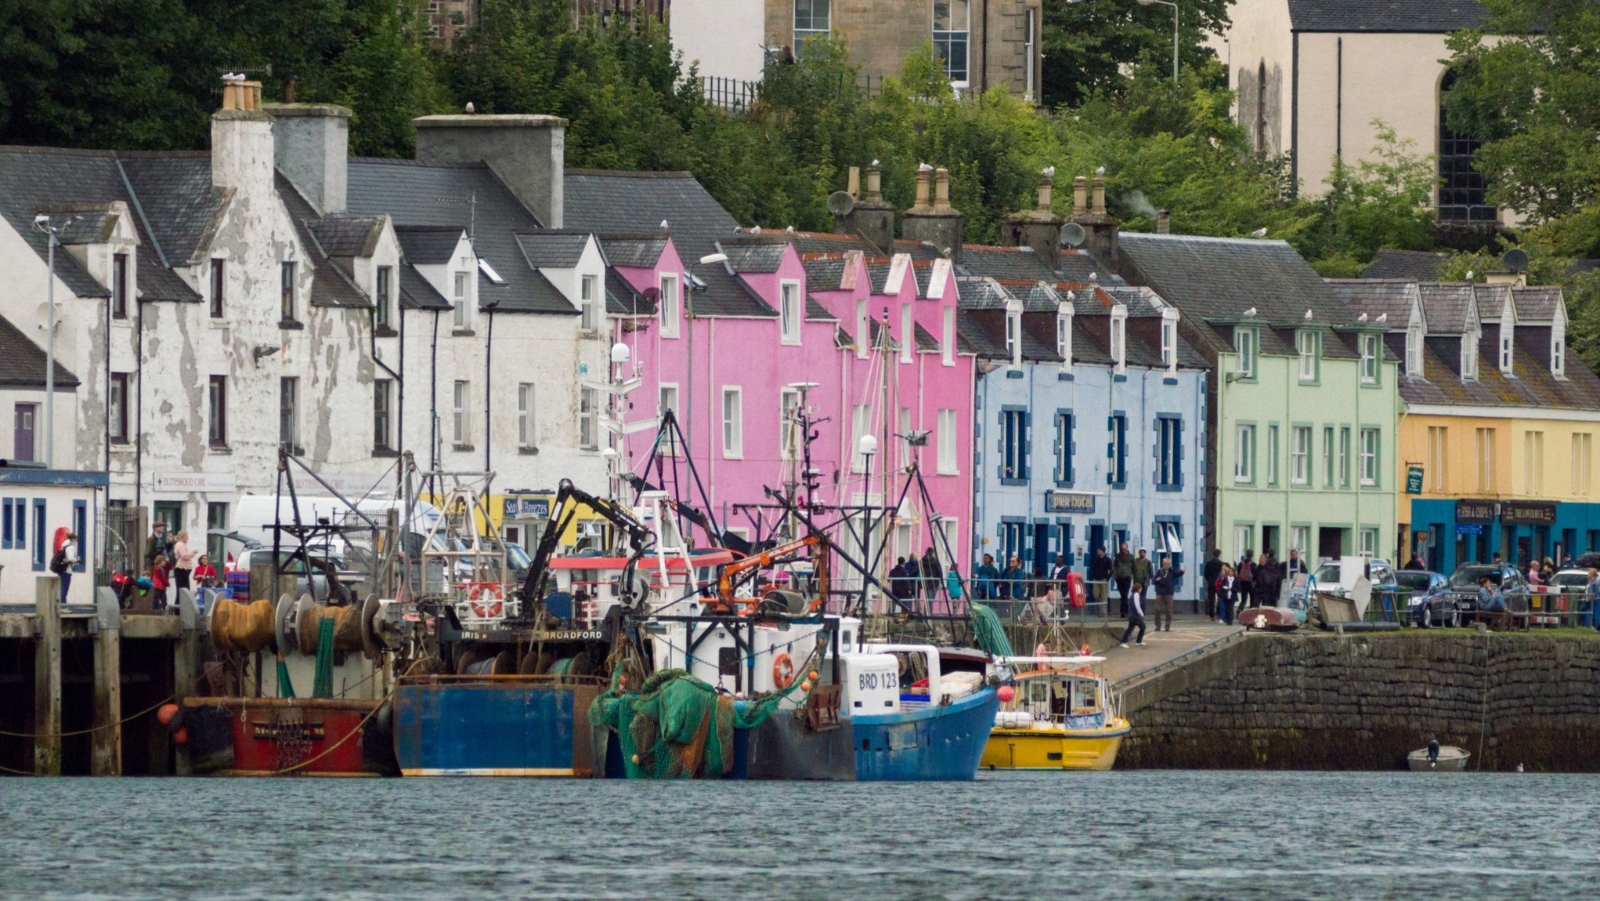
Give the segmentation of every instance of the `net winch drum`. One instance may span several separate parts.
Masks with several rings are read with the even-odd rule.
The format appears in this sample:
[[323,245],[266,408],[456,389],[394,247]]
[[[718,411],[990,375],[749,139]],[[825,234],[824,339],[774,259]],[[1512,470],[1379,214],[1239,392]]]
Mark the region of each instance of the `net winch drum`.
[[376,619],[381,608],[381,604],[376,594],[369,594],[363,604],[361,612],[360,629],[363,653],[370,661],[380,662],[385,644],[376,632]]
[[310,594],[302,595],[298,600],[291,595],[286,593],[280,597],[275,613],[275,633],[279,654],[286,655],[293,649],[299,648],[300,612],[303,606],[311,603]]

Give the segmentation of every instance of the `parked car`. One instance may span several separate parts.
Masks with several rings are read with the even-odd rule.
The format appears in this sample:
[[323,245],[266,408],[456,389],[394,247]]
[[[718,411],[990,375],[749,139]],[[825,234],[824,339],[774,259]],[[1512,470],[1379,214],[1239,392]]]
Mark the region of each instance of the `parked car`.
[[1317,591],[1342,596],[1350,596],[1359,578],[1365,577],[1371,584],[1369,611],[1397,611],[1402,591],[1396,580],[1396,571],[1388,560],[1355,556],[1327,559],[1319,565],[1313,575]]
[[1401,597],[1405,599],[1410,621],[1414,624],[1424,626],[1441,625],[1454,625],[1457,620],[1457,609],[1446,577],[1439,573],[1423,570],[1400,570],[1395,575]]
[[1524,575],[1516,566],[1472,563],[1462,565],[1450,576],[1449,586],[1459,612],[1465,616],[1477,612],[1477,593],[1480,587],[1480,579],[1487,575],[1504,594],[1508,609],[1517,612],[1525,612],[1528,608],[1529,589]]
[[[286,563],[286,571],[296,575],[296,595],[314,593],[317,598],[325,602],[330,596],[330,582],[333,595],[347,603],[352,602],[357,595],[355,590],[365,577],[365,572],[345,570],[345,561],[325,546],[307,549],[310,560],[311,579],[308,584],[306,573],[306,561],[299,558],[290,559],[294,552],[290,549],[279,549],[279,559]],[[272,548],[259,547],[242,550],[234,561],[233,571],[249,572],[252,565],[272,562]]]

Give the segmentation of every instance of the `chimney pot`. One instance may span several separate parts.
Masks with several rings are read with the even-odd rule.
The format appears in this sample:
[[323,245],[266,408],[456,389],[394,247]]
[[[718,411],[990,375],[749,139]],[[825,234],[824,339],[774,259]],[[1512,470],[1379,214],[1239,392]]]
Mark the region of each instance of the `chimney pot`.
[[1074,178],[1073,187],[1073,212],[1074,216],[1084,214],[1087,210],[1087,203],[1088,181],[1086,177],[1079,176]]
[[850,166],[848,172],[847,193],[858,200],[861,198],[861,168],[856,166]]
[[876,165],[869,165],[866,169],[866,200],[876,203],[882,201],[881,188],[881,168]]
[[941,166],[935,172],[933,208],[942,212],[947,210],[951,207],[950,198],[949,171]]
[[914,202],[912,210],[921,211],[929,209],[930,184],[933,174],[930,167],[923,166],[918,169]]
[[1097,175],[1092,182],[1092,205],[1091,212],[1096,215],[1107,215],[1105,197],[1105,178]]
[[1157,210],[1156,223],[1156,232],[1159,234],[1170,234],[1170,228],[1171,214],[1170,210],[1165,209]]
[[1053,196],[1053,179],[1048,176],[1042,176],[1039,182],[1038,191],[1038,201],[1037,208],[1039,212],[1051,212]]

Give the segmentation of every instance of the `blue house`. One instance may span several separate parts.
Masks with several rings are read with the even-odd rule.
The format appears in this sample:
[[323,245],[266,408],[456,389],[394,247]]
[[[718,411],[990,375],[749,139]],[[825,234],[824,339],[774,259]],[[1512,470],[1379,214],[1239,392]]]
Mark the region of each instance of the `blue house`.
[[[974,428],[974,566],[990,553],[1001,567],[1014,554],[1035,577],[1047,577],[1063,558],[1082,573],[1097,546],[1113,555],[1121,542],[1148,549],[1153,559],[1169,552],[1179,563],[1194,562],[1178,590],[1178,599],[1195,601],[1204,549],[1190,542],[1203,534],[1206,370],[1203,358],[1179,337],[1179,311],[1148,289],[1088,280],[1060,281],[1077,275],[1065,264],[1054,278],[1033,279],[975,275],[960,276],[959,340],[978,357]],[[984,260],[967,248],[967,271],[1027,275],[1031,266],[1051,274],[1029,248],[983,248]],[[999,254],[1016,254],[1013,267]]]

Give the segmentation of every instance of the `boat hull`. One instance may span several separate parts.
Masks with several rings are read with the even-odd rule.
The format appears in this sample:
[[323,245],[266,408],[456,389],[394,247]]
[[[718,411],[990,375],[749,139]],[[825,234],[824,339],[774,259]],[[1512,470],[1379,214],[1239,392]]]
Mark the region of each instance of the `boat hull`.
[[1410,770],[1419,772],[1432,771],[1452,772],[1465,770],[1470,756],[1469,752],[1453,746],[1440,747],[1439,757],[1436,764],[1429,764],[1427,749],[1414,750],[1408,754],[1408,765]]
[[427,677],[402,683],[395,692],[394,741],[400,772],[406,776],[482,776],[549,777],[589,776],[593,774],[588,708],[602,687],[598,680],[581,677],[518,676],[469,678]]
[[397,775],[387,714],[378,700],[334,699],[216,698],[189,698],[184,700],[183,722],[189,737],[189,755],[194,773],[256,776],[277,774],[333,777]]
[[1130,730],[1126,721],[1116,720],[1111,724],[1097,729],[1069,729],[1062,727],[1047,729],[995,728],[986,743],[980,766],[985,769],[1048,770],[1079,770],[1102,771],[1112,769],[1122,742]]
[[892,714],[853,717],[851,721],[854,737],[857,781],[961,781],[974,779],[1000,703],[994,689],[985,688],[946,705],[907,710]]

